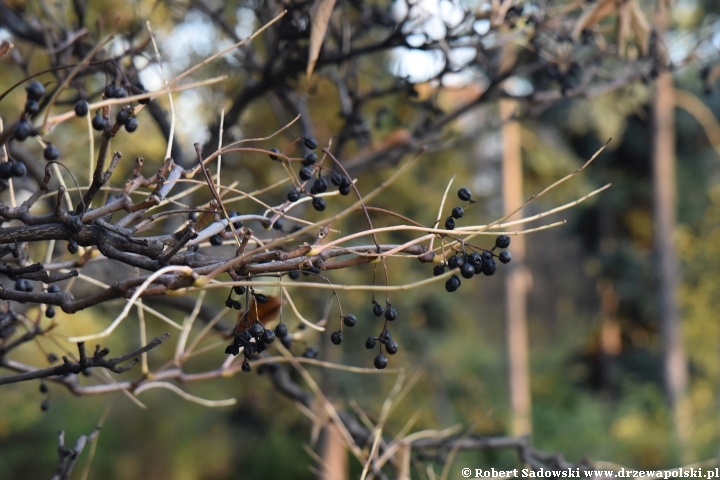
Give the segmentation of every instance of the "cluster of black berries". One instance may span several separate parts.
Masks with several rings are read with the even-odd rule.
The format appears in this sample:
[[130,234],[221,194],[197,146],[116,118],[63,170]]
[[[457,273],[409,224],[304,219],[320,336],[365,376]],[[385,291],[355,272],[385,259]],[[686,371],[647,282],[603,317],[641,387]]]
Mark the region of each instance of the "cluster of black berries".
[[48,396],[44,399],[41,404],[41,410],[44,411],[48,411],[50,407],[49,389],[47,385],[44,380],[41,380],[41,382],[39,390],[41,394],[46,395]]
[[[34,290],[34,286],[33,282],[25,279],[17,279],[15,283],[14,289],[17,291],[23,292],[27,292],[28,293],[33,291]],[[20,302],[23,303],[25,302]]]
[[6,180],[12,177],[20,177],[24,176],[27,172],[27,168],[23,162],[17,161],[9,161],[7,162],[0,163],[0,177]]
[[[253,323],[250,327],[239,332],[236,330],[233,343],[226,348],[225,353],[237,356],[242,346],[245,358],[242,365],[242,370],[249,373],[251,370],[248,360],[252,358],[255,353],[260,353],[267,349],[269,345],[273,343],[278,335],[274,330],[266,329],[259,323]],[[283,334],[287,335],[287,329],[285,326]]]
[[387,354],[392,355],[396,354],[399,347],[397,343],[392,339],[392,335],[389,329],[383,327],[383,330],[378,337],[368,337],[365,343],[365,347],[369,350],[374,349],[379,343],[380,347],[380,353],[377,354],[374,359],[374,366],[378,369],[383,369],[387,367],[388,363],[388,358],[382,353],[383,345]]
[[[342,326],[341,329],[337,331],[332,332],[330,338],[331,342],[335,345],[340,345],[344,339],[342,330]],[[349,314],[342,317],[343,324],[347,327],[351,328],[355,326],[357,322],[356,316],[352,314]]]
[[28,137],[34,134],[34,129],[29,120],[29,117],[39,112],[40,108],[39,102],[42,100],[46,93],[45,88],[42,83],[35,81],[26,86],[27,98],[25,109],[20,121],[15,126],[13,133],[14,139],[21,142],[25,141]]
[[[45,97],[46,91],[42,83],[35,81],[26,86],[27,98],[24,112],[19,122],[17,123],[13,132],[13,138],[18,141],[23,142],[30,136],[36,134],[35,130],[29,120],[30,117],[36,114],[40,111],[40,101]],[[7,179],[9,174],[12,176],[23,176],[26,171],[24,164],[17,162],[13,162],[16,166],[11,173],[6,166],[5,172],[0,172],[0,176]],[[60,156],[60,152],[58,148],[48,142],[44,150],[44,158],[49,161],[55,160]]]
[[[54,318],[56,314],[56,312],[53,306],[52,305],[48,305],[45,312],[45,316],[48,318]],[[61,292],[61,288],[56,285],[52,285],[48,287],[47,292],[50,293],[57,293]]]
[[[318,211],[323,211],[327,208],[325,199],[316,195],[328,191],[328,181],[320,175],[320,169],[318,168],[317,177],[313,183],[309,192],[306,192],[303,187],[289,191],[287,195],[287,200],[292,203],[298,201],[301,197],[301,193],[306,193],[313,197],[312,206]],[[318,157],[315,153],[309,153],[302,161],[302,168],[298,171],[298,176],[301,181],[309,181],[313,176]],[[339,193],[345,196],[350,194],[352,183],[347,177],[334,171],[330,177],[330,183],[339,188]],[[315,150],[318,145],[317,140],[312,137],[303,137],[305,147],[310,150]],[[277,160],[277,155],[270,155],[270,159]],[[272,151],[279,152],[277,149],[273,148]]]
[[[243,348],[243,352],[245,357],[241,369],[246,372],[250,372],[251,368],[248,361],[257,353],[263,352],[274,342],[276,338],[280,338],[285,345],[285,338],[291,338],[286,325],[281,322],[272,330],[264,328],[263,325],[257,322],[239,331],[239,325],[235,330],[233,343],[226,348],[225,353],[235,356],[239,354],[240,348]],[[269,299],[264,294],[254,293],[251,288],[251,293],[258,304],[265,304]],[[242,308],[239,301],[233,300],[229,296],[225,306],[238,309]],[[232,288],[234,292],[239,295],[246,293],[246,287],[239,286]]]
[[[444,224],[446,229],[450,230],[454,229],[456,225],[454,221],[461,218],[464,216],[465,210],[462,206],[457,206],[452,209],[451,216],[446,219]],[[470,202],[470,204],[476,203],[472,199],[470,190],[466,188],[462,188],[458,190],[458,196],[460,200]]]
[[[482,273],[487,276],[493,276],[497,270],[498,266],[495,260],[495,256],[492,252],[496,249],[504,249],[509,247],[511,239],[506,235],[501,235],[496,238],[495,247],[490,251],[483,251],[481,254],[477,252],[456,254],[448,258],[447,263],[435,266],[432,273],[436,276],[442,275],[446,267],[452,270],[459,268],[462,277],[466,279],[470,279],[474,276]],[[456,275],[452,275],[446,282],[445,287],[448,292],[454,292],[461,286],[461,279]],[[501,263],[506,264],[510,262],[512,258],[510,253],[506,251],[502,251],[496,256]]]
[[[137,94],[148,93],[141,84],[133,85],[129,83],[123,87],[119,87],[112,84],[105,88],[104,97],[108,99],[113,98],[125,98],[129,90],[129,94]],[[116,116],[117,123],[124,126],[125,130],[129,133],[135,132],[139,125],[131,106],[127,105],[120,110]],[[109,119],[103,116],[100,109],[93,118],[91,122],[92,128],[98,131],[103,131],[110,127]],[[74,105],[75,112],[78,117],[85,117],[89,112],[89,105],[85,99],[81,99]],[[150,100],[148,98],[137,101],[141,104],[147,104]]]

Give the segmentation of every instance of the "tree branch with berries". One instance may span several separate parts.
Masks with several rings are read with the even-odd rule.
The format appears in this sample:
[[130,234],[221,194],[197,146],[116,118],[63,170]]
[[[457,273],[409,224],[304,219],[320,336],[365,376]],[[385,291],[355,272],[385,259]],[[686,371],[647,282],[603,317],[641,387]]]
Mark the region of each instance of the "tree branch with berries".
[[[442,20],[445,35],[429,35],[421,5],[402,2],[404,9],[353,1],[344,7],[353,29],[334,16],[327,19],[327,38],[313,47],[310,30],[320,27],[309,2],[252,4],[257,31],[243,40],[221,14],[199,0],[177,8],[207,16],[234,44],[168,78],[153,32],[138,19],[127,33],[110,35],[84,26],[86,10],[76,8],[76,25],[61,24],[0,1],[0,25],[12,33],[17,44],[0,48],[0,60],[21,72],[24,79],[0,93],[0,225],[0,366],[9,373],[0,378],[0,385],[41,380],[41,393],[47,394],[48,384],[66,388],[75,395],[106,395],[119,391],[138,404],[141,392],[161,387],[208,408],[231,405],[235,399],[211,400],[188,394],[182,384],[211,381],[254,370],[267,373],[277,391],[308,409],[321,402],[331,421],[343,429],[348,448],[379,478],[388,459],[411,447],[425,457],[445,461],[459,449],[514,448],[532,468],[565,468],[563,461],[532,449],[526,439],[489,439],[456,433],[394,442],[360,424],[352,414],[334,408],[319,388],[307,390],[290,377],[288,363],[311,386],[304,364],[365,374],[397,373],[389,360],[403,343],[390,329],[404,315],[390,300],[402,292],[442,285],[449,294],[511,262],[512,237],[561,226],[564,220],[518,231],[515,227],[567,210],[608,188],[609,184],[571,202],[521,220],[507,220],[518,210],[586,169],[607,144],[580,168],[533,196],[515,212],[487,224],[474,224],[467,212],[477,203],[470,189],[449,179],[445,192],[423,192],[438,197],[439,211],[432,219],[413,219],[372,202],[417,167],[425,154],[459,145],[498,123],[481,122],[464,136],[455,131],[456,123],[510,95],[521,102],[516,118],[528,117],[555,101],[574,96],[593,97],[649,79],[666,64],[649,32],[637,31],[634,42],[608,45],[608,33],[597,26],[602,18],[585,15],[578,3],[556,12],[549,7],[528,9],[504,1],[502,9],[478,10],[458,5],[457,20]],[[176,139],[173,97],[182,92],[215,90],[227,85],[229,106],[213,117],[205,142],[184,144]],[[438,68],[420,81],[408,75],[378,74],[376,83],[369,86],[358,79],[375,73],[364,64],[397,50],[438,54]],[[305,340],[314,332],[328,332],[331,344],[362,343],[372,353],[374,370],[318,360],[319,349]],[[316,135],[311,109],[313,89],[331,87],[337,91],[338,122],[331,135]],[[364,341],[349,333],[363,315],[343,308],[343,294],[350,291],[365,292],[382,326]],[[113,359],[101,344],[134,314],[140,319],[138,348]],[[56,329],[86,308],[116,315],[104,330],[58,335]],[[224,170],[229,156],[282,175],[281,180],[244,186]],[[163,158],[132,157],[112,147],[122,142],[151,142],[154,128],[167,146]],[[309,289],[327,294],[326,310],[310,321],[294,299]],[[391,278],[389,265],[410,259],[428,266],[424,278]],[[266,101],[279,128],[243,124],[251,106]],[[38,339],[50,339],[66,352],[61,358],[38,347],[33,365],[16,360],[15,354],[39,345]],[[329,272],[356,269],[365,264],[374,268],[364,283],[332,281]],[[225,351],[224,363],[202,372],[185,368],[198,355]],[[148,342],[145,314],[162,323],[169,333]],[[163,86],[148,90],[139,79],[153,67],[162,71]],[[363,176],[388,165],[392,170],[376,185],[363,184]],[[43,69],[29,68],[37,49],[44,49]],[[405,124],[379,102],[407,111]],[[85,139],[74,135],[86,127],[90,151],[84,168]],[[440,96],[462,90],[448,107]],[[460,49],[473,50],[473,58],[457,61]],[[91,357],[84,351],[86,342],[100,342]],[[209,304],[220,290],[224,309]],[[172,319],[176,310],[186,314],[182,323]],[[455,87],[460,74],[473,78]],[[242,129],[261,129],[257,136],[247,135]],[[10,99],[23,107],[9,112]],[[343,220],[353,231],[337,230]],[[315,76],[304,77],[313,63]]]

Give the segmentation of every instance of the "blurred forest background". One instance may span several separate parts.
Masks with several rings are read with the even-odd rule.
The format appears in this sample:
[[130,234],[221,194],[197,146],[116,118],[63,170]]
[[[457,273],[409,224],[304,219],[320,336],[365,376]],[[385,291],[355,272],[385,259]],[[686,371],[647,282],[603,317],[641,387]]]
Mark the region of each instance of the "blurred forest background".
[[[501,217],[510,202],[532,195],[580,166],[612,136],[613,141],[590,168],[525,209],[529,216],[571,201],[610,182],[613,187],[549,220],[567,219],[566,225],[526,236],[525,268],[500,269],[494,277],[469,281],[453,295],[439,284],[394,295],[393,304],[401,314],[392,331],[401,348],[390,365],[426,373],[388,421],[388,432],[397,432],[416,414],[414,429],[446,428],[459,423],[482,435],[531,434],[533,446],[572,459],[606,460],[632,468],[667,468],[720,456],[720,126],[720,88],[712,67],[720,47],[720,4],[713,0],[678,0],[670,6],[665,41],[670,59],[684,59],[699,42],[706,53],[669,72],[655,72],[591,98],[573,95],[530,107],[525,102],[526,90],[567,88],[534,72],[505,87],[507,99],[485,103],[444,127],[445,136],[408,173],[373,202],[426,224],[433,223],[444,188],[455,174],[449,207],[458,187],[469,187],[478,203],[465,214],[479,224]],[[43,413],[37,382],[0,387],[0,478],[7,479],[49,478],[55,467],[58,429],[70,439],[91,432],[106,413],[89,478],[124,479],[316,478],[307,465],[315,463],[302,446],[309,441],[312,423],[256,372],[187,386],[189,392],[211,398],[238,398],[235,407],[205,408],[159,388],[141,395],[146,411],[122,396],[73,397],[65,388],[51,386],[49,411]],[[431,99],[439,110],[448,109],[483,89],[483,78],[469,66],[459,69],[438,88],[438,53],[405,46],[371,53],[356,60],[353,84],[364,91],[383,88],[405,77],[404,91],[365,101],[355,124],[349,121],[332,75],[344,75],[340,68],[318,66],[312,83],[302,75],[274,85],[247,106],[234,124],[224,126],[231,138],[263,137],[301,113],[322,146],[334,135],[347,134],[340,158],[389,147],[419,120],[416,106]],[[260,0],[87,1],[85,25],[146,37],[144,20],[151,22],[169,77],[245,37],[270,19],[255,16]],[[174,157],[193,158],[192,143],[212,141],[221,108],[250,83],[269,81],[243,74],[245,58],[230,54],[208,66],[202,76],[229,75],[227,83],[175,94],[178,139]],[[0,40],[12,40],[26,64],[9,54],[0,59],[0,92],[47,65],[47,56],[27,45],[9,26],[9,8],[70,24],[75,21],[70,2],[0,0]],[[376,416],[394,381],[394,375],[364,375],[309,367],[333,402],[346,407],[352,402]],[[374,322],[367,293],[346,292],[342,299],[361,321],[337,348],[324,335],[310,336],[307,345],[319,346],[321,359],[348,365],[372,367],[372,357],[362,345]],[[670,188],[678,193],[663,199],[654,176],[653,155],[668,137],[658,139],[653,117],[658,111],[657,78],[669,89],[675,156]],[[527,332],[528,394],[511,393],[506,326],[510,311],[525,300]],[[143,137],[121,136],[112,145],[126,157],[162,158],[166,143],[160,128],[149,116],[140,119]],[[284,172],[233,154],[223,159],[223,176],[246,188],[279,180]],[[54,140],[76,165],[80,184],[87,183],[85,121],[64,122]],[[103,329],[124,303],[118,302],[69,315],[60,332],[66,335]],[[461,452],[454,465],[477,468],[516,466],[512,452]],[[390,264],[394,284],[430,277],[432,265],[398,260]],[[396,165],[379,162],[357,170],[360,190],[368,192],[392,173]],[[682,347],[680,390],[668,392],[664,364],[668,346]],[[328,297],[323,291],[304,291],[297,306],[311,317],[320,318]],[[481,11],[483,2],[422,0],[430,16],[451,15],[455,4]],[[0,115],[7,124],[24,107],[24,93],[19,89],[0,102]],[[373,266],[328,274],[334,282],[370,283]],[[137,339],[134,326],[124,325],[107,345],[117,353]],[[677,342],[662,342],[661,323],[676,307],[679,316]],[[657,207],[667,200],[678,218],[666,226],[672,238],[663,238]],[[139,78],[150,91],[163,86],[157,67],[143,69]],[[342,24],[342,17],[366,2],[339,0],[332,20]],[[405,2],[368,2],[392,20]],[[221,348],[204,356],[198,368],[212,368],[226,357]],[[301,133],[294,126],[287,136],[263,146],[283,148]],[[518,179],[503,174],[512,155],[519,155]],[[254,45],[260,55],[271,48],[269,35],[260,35]],[[659,254],[661,248],[674,249],[677,268],[673,266]],[[223,293],[209,293],[207,304],[222,309]],[[640,1],[652,24],[657,2]],[[613,13],[600,24],[610,33],[617,19]],[[350,478],[356,478],[362,466],[350,459]],[[676,306],[668,305],[667,289],[676,292]],[[23,352],[28,360],[37,354],[34,343]],[[165,331],[156,323],[149,323],[151,336]],[[304,94],[306,111],[292,110]],[[522,418],[525,401],[531,401],[530,417]],[[108,48],[122,50],[122,34]],[[609,83],[623,70],[608,69]],[[603,0],[573,2],[584,8]],[[40,339],[47,352],[58,346]],[[155,102],[168,110],[165,96]],[[513,257],[522,259],[518,241]],[[104,88],[100,80],[90,94]]]

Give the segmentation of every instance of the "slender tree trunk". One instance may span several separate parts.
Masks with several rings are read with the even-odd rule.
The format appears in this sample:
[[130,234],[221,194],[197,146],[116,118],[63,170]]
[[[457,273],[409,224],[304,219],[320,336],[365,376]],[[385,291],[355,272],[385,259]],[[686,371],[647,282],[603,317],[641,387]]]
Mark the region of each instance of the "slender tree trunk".
[[620,354],[622,345],[621,338],[621,327],[617,317],[618,299],[614,289],[614,284],[611,279],[602,278],[597,283],[597,291],[600,298],[601,321],[600,344],[600,380],[601,388],[609,394],[613,394],[618,386],[616,376],[614,375],[616,358]]
[[321,457],[323,461],[321,468],[320,480],[344,480],[348,478],[348,455],[343,438],[337,427],[334,423],[329,423],[325,430]]
[[[529,273],[524,263],[526,247],[524,236],[520,235],[512,237],[512,262],[508,265],[505,286],[506,320],[506,329],[508,352],[508,363],[509,391],[512,413],[511,435],[518,436],[531,434],[532,430],[528,335],[526,313],[526,299],[529,282]],[[523,179],[521,149],[521,131],[518,121],[506,121],[502,129],[503,145],[503,196],[506,213],[523,204]],[[501,118],[505,120],[512,117],[516,113],[517,103],[510,99],[504,99],[500,101]],[[523,215],[520,211],[515,218]]]
[[[653,172],[655,245],[659,266],[659,316],[663,350],[663,364],[665,391],[668,403],[673,412],[676,434],[682,450],[686,450],[689,433],[689,421],[685,397],[688,381],[687,363],[683,345],[677,294],[680,273],[673,240],[676,224],[677,197],[676,192],[675,159],[674,87],[671,71],[663,69],[656,81],[653,117],[654,136],[653,143]],[[666,32],[667,13],[664,0],[659,0],[655,26],[660,40]]]

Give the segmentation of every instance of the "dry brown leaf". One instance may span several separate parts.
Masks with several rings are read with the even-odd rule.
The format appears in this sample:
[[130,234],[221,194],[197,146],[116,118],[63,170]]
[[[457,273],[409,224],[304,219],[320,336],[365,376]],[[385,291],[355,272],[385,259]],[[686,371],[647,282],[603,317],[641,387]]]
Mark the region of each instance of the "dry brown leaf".
[[638,0],[633,0],[631,8],[632,8],[632,23],[634,32],[635,40],[644,55],[647,55],[649,50],[649,41],[651,30],[651,26],[640,6]]
[[581,34],[584,29],[590,29],[604,18],[611,14],[615,11],[616,4],[616,0],[601,0],[594,4],[581,15],[577,22],[573,32],[574,39],[580,38]]
[[10,42],[6,40],[4,40],[0,45],[0,58],[4,55],[14,47],[14,45]]
[[312,20],[308,63],[306,72],[309,79],[312,74],[315,66],[324,40],[325,35],[336,0],[315,0],[310,12],[310,15]]

